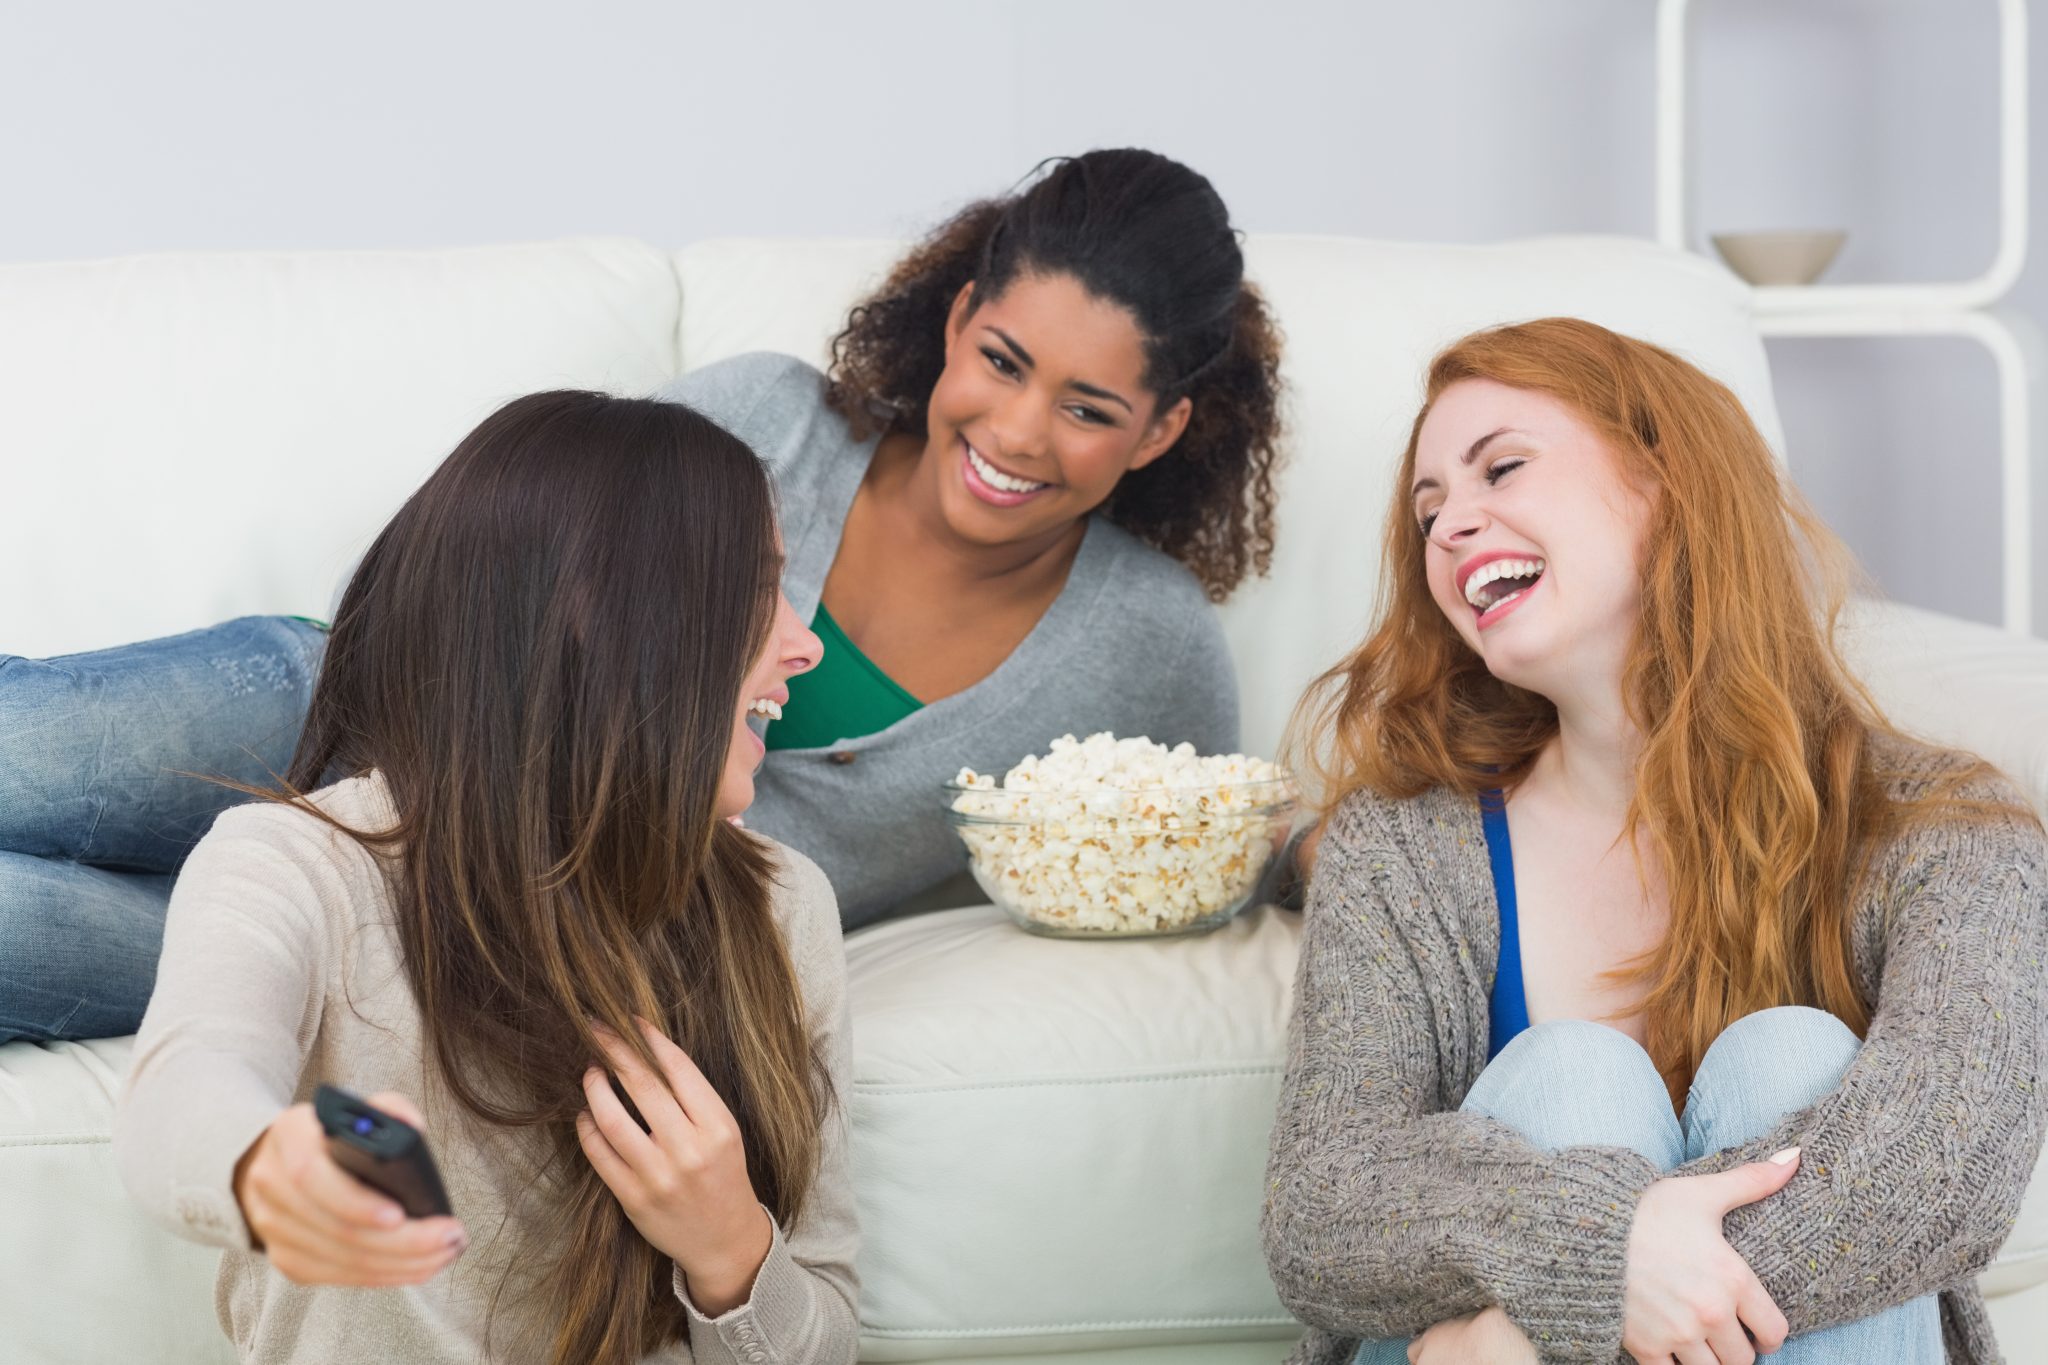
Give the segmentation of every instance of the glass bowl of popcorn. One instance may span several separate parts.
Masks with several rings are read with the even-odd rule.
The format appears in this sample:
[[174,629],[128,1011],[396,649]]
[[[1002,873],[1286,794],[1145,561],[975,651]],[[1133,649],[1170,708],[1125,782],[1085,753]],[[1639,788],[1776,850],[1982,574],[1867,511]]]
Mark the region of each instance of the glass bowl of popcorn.
[[975,879],[988,897],[1026,931],[1055,937],[1139,937],[1202,932],[1227,922],[1250,902],[1268,868],[1288,840],[1296,808],[1296,793],[1286,774],[1268,761],[1238,755],[1198,756],[1189,744],[1172,747],[1099,733],[1081,741],[1065,735],[1044,755],[1027,758],[999,779],[964,768],[945,788],[948,820],[966,846]]

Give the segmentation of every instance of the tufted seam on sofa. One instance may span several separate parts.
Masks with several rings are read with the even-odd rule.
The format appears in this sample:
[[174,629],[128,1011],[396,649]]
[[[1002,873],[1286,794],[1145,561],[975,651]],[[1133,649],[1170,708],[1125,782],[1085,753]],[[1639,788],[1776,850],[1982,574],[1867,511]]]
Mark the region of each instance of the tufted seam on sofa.
[[111,1134],[35,1134],[31,1135],[0,1135],[0,1148],[42,1147],[47,1146],[104,1145],[111,1143]]

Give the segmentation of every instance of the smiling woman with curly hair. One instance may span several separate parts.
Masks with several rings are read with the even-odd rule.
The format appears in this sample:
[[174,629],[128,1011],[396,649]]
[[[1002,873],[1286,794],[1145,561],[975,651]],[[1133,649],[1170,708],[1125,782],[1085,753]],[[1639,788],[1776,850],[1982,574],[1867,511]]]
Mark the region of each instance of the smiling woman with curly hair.
[[[1186,565],[1220,603],[1249,575],[1267,571],[1272,553],[1280,339],[1257,291],[1240,281],[1241,265],[1213,191],[1185,168],[1147,152],[1094,153],[1063,165],[1038,188],[1016,198],[975,203],[942,225],[897,266],[877,294],[856,308],[834,344],[829,402],[857,431],[878,426],[930,438],[926,406],[948,363],[948,316],[971,284],[985,301],[1000,298],[1021,277],[1036,283],[1066,275],[1092,298],[1117,305],[1137,324],[1144,352],[1141,382],[1158,414],[1172,414],[1186,399],[1189,413],[1165,463],[1134,463],[1095,510],[1108,520]],[[1167,209],[1178,198],[1196,210],[1183,219]],[[1202,278],[1185,278],[1174,267],[1184,258]]]

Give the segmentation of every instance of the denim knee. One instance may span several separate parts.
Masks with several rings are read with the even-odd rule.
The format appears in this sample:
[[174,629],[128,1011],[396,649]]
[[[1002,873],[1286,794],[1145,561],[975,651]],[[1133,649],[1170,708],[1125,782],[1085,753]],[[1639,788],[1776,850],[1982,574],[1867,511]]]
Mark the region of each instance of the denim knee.
[[172,878],[168,876],[116,873],[71,862],[0,851],[0,1043],[22,1039],[35,1041],[114,1036],[135,1031],[153,988]]
[[1587,1145],[1624,1147],[1637,1151],[1662,1171],[1677,1166],[1682,1158],[1682,1138],[1666,1087],[1649,1055],[1632,1038],[1610,1027],[1581,1020],[1554,1020],[1532,1026],[1502,1049],[1476,1081],[1461,1108],[1502,1121],[1545,1150]]
[[1815,1104],[1838,1085],[1862,1044],[1839,1018],[1817,1009],[1789,1005],[1760,1011],[1732,1023],[1711,1045],[1694,1077],[1683,1120],[1688,1160],[1764,1136],[1786,1116]]
[[179,636],[46,660],[0,656],[0,849],[153,873],[173,872],[222,809],[244,798],[207,777],[264,785],[290,761],[324,649],[323,632],[290,618],[250,617]]

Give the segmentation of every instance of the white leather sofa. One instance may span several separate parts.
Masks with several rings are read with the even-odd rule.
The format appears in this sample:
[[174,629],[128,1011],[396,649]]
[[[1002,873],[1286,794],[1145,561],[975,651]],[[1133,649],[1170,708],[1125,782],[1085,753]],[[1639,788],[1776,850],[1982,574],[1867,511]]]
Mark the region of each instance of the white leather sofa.
[[[0,268],[0,650],[47,655],[173,632],[245,612],[324,613],[337,575],[407,492],[481,416],[512,394],[564,384],[646,392],[676,372],[749,349],[780,349],[816,359],[847,304],[893,256],[888,242],[710,242],[676,252],[609,240],[430,252],[188,256]],[[1255,1238],[1264,1145],[1277,1087],[1298,921],[1267,909],[1199,940],[1102,945],[1047,942],[1014,932],[983,908],[891,921],[848,940],[855,1022],[854,1112],[867,1360],[1049,1358],[1106,1365],[1241,1365],[1279,1360],[1294,1333],[1264,1274]],[[1565,239],[1478,248],[1254,236],[1249,263],[1286,327],[1291,430],[1276,570],[1225,610],[1243,682],[1247,747],[1270,753],[1295,695],[1358,634],[1371,609],[1381,514],[1429,353],[1469,328],[1512,319],[1573,312],[1674,347],[1730,383],[1776,439],[1769,374],[1742,287],[1706,261],[1619,239]],[[106,1145],[128,1041],[0,1048],[0,1360],[35,1364],[230,1360],[211,1306],[212,1256],[151,1226],[124,1200]],[[1873,605],[1860,612],[1849,642],[1886,704],[1909,726],[1991,756],[2048,808],[2048,645],[1929,614]],[[1986,1286],[2011,1359],[2048,1358],[2048,1190],[2038,1187]]]

